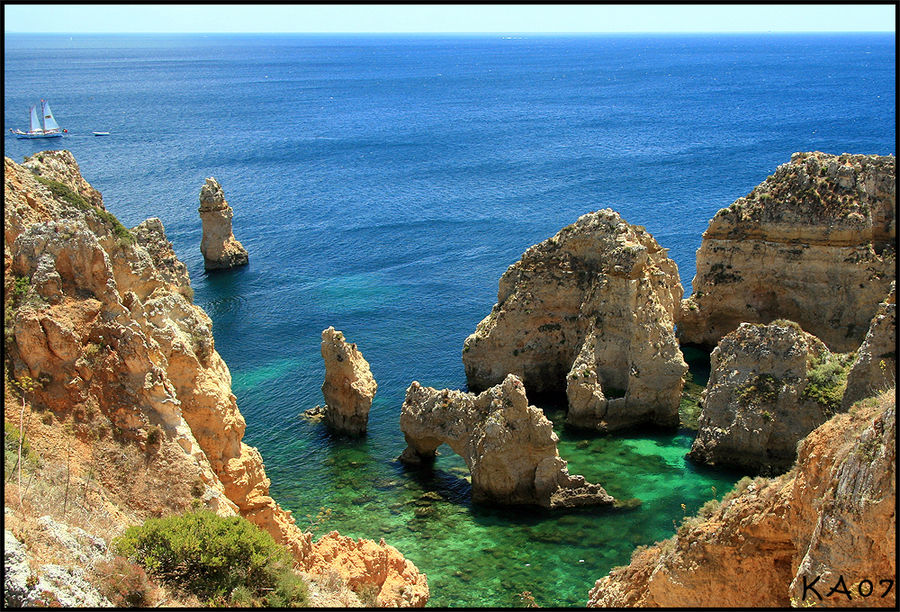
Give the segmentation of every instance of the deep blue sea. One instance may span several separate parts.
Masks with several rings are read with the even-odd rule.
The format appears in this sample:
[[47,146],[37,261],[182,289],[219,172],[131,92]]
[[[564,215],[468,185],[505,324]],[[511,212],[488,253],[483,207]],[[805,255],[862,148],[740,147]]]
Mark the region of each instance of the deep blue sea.
[[[354,537],[385,538],[428,574],[433,606],[515,606],[529,590],[540,605],[582,606],[594,581],[628,559],[634,547],[668,537],[685,514],[724,492],[742,475],[700,469],[684,460],[693,433],[646,432],[593,437],[564,430],[558,406],[543,406],[561,434],[560,451],[572,471],[604,484],[614,496],[644,501],[638,511],[553,513],[473,507],[463,461],[445,449],[432,475],[406,472],[394,459],[405,448],[398,418],[406,387],[415,379],[427,386],[465,388],[461,344],[495,303],[498,278],[526,250],[589,211],[610,207],[651,232],[677,263],[687,293],[695,270],[694,255],[710,217],[764,180],[795,151],[895,153],[895,34],[811,35],[505,36],[45,36],[5,35],[4,128],[26,128],[29,106],[45,98],[68,135],[61,142],[16,140],[6,131],[4,153],[18,162],[36,151],[63,147],[73,152],[86,179],[103,193],[105,205],[129,227],[156,215],[190,272],[196,301],[213,319],[216,347],[229,365],[240,409],[248,422],[245,441],[261,449],[275,498],[318,534],[334,528]],[[297,415],[323,401],[320,334],[329,324],[344,332],[368,360],[379,387],[365,440],[337,439]],[[208,176],[216,177],[234,211],[234,233],[251,254],[248,268],[206,275],[200,252],[199,190]],[[314,521],[321,509],[332,510],[328,519]]]

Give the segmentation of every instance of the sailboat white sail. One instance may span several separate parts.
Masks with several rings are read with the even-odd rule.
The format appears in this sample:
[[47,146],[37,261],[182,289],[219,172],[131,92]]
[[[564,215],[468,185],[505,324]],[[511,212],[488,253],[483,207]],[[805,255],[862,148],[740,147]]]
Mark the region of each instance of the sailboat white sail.
[[29,133],[34,133],[43,129],[37,112],[36,105],[32,105],[30,111],[30,118]]
[[42,113],[44,126],[43,127],[44,132],[59,131],[60,127],[53,116],[52,112],[48,103],[42,100]]
[[67,130],[61,129],[54,117],[48,103],[41,99],[41,114],[38,116],[37,106],[32,104],[29,114],[29,131],[25,132],[18,130],[10,129],[10,132],[14,134],[18,138],[49,138],[60,137],[67,133]]

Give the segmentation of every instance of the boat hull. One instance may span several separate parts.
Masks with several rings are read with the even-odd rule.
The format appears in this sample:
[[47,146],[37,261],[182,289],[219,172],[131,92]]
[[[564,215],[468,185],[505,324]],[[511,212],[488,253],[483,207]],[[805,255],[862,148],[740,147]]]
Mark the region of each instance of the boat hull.
[[62,137],[64,134],[61,132],[47,133],[49,134],[39,133],[29,133],[18,131],[11,131],[18,139],[30,139],[51,138],[55,138]]

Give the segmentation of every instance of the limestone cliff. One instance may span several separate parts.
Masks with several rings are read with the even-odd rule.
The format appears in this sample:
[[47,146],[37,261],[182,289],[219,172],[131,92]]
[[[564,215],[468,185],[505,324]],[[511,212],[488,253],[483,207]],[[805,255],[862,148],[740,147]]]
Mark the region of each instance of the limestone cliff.
[[730,466],[756,473],[774,474],[788,470],[795,460],[797,443],[816,427],[823,423],[838,410],[849,361],[846,356],[834,356],[821,341],[790,321],[777,321],[768,325],[744,323],[723,338],[711,355],[711,375],[700,401],[702,410],[698,420],[698,432],[688,456],[697,461],[713,465]]
[[872,316],[895,278],[896,248],[895,156],[811,153],[796,153],[750,193],[718,212],[710,222],[697,253],[697,268],[692,295],[682,303],[677,322],[679,341],[711,347],[742,322],[768,322],[782,318],[792,320],[839,352],[855,351],[864,338]]
[[[62,421],[75,429],[87,471],[88,461],[109,490],[118,491],[117,512],[123,528],[140,517],[183,511],[198,503],[224,515],[240,513],[292,550],[299,568],[313,575],[331,571],[312,536],[297,528],[292,517],[268,495],[269,483],[259,451],[241,442],[246,424],[237,406],[227,366],[216,351],[209,318],[193,301],[185,265],[178,261],[158,219],[151,219],[130,230],[86,198],[70,153],[42,152],[42,177],[5,158],[5,285],[8,295],[6,328],[8,376],[19,386],[30,389],[28,417],[20,419],[40,438],[53,439]],[[424,605],[428,595],[425,578],[392,547],[384,545],[376,557],[360,559],[357,566],[366,566],[371,573],[346,579],[371,582],[383,604]],[[345,547],[349,556],[370,554],[371,546]],[[126,467],[136,448],[144,458]],[[398,582],[407,586],[401,599],[396,599]]]
[[873,318],[868,331],[848,374],[846,390],[843,397],[843,404],[845,408],[862,398],[870,396],[884,389],[895,386],[897,369],[896,302],[896,283],[892,283],[889,295],[879,306]]
[[232,232],[233,209],[225,200],[222,188],[214,178],[207,178],[200,192],[200,204],[199,211],[202,223],[201,251],[204,257],[205,269],[225,269],[247,265],[249,260],[247,251],[235,238]]
[[674,317],[682,292],[676,264],[642,227],[630,225],[611,209],[586,214],[544,242],[529,248],[500,278],[497,304],[464,343],[463,358],[469,388],[476,391],[501,382],[509,372],[519,377],[531,392],[566,391],[569,403],[568,423],[581,427],[612,430],[646,422],[667,426],[677,426],[680,397],[686,366],[673,331]]
[[538,505],[550,508],[590,505],[611,505],[614,501],[600,485],[586,483],[582,476],[569,476],[566,462],[558,455],[558,438],[552,429],[552,424],[537,407],[529,406],[522,382],[515,375],[508,375],[504,381],[478,395],[452,390],[423,387],[414,381],[409,388],[401,410],[400,425],[408,445],[399,459],[413,465],[433,461],[437,448],[444,442],[464,459],[471,473],[473,501],[504,504]]
[[793,604],[896,608],[895,526],[896,436],[894,388],[878,397],[865,400],[846,413],[838,414],[812,432],[800,445],[797,462],[790,472],[774,479],[746,479],[719,504],[712,502],[696,517],[686,520],[673,538],[635,551],[630,564],[613,570],[590,590],[588,607],[785,607]]
[[355,344],[347,343],[341,332],[330,327],[322,331],[321,353],[325,364],[326,372],[322,390],[325,401],[324,418],[329,427],[338,432],[350,435],[359,435],[366,432],[369,412],[377,389],[377,384],[372,375],[368,364]]

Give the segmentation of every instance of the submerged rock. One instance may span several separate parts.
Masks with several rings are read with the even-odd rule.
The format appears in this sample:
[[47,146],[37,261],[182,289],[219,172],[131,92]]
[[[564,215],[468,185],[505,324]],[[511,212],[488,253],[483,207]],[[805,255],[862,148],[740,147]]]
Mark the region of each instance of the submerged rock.
[[697,253],[697,273],[693,280],[693,294],[682,303],[677,323],[680,342],[711,347],[742,322],[766,323],[782,318],[794,321],[823,341],[831,350],[843,352],[856,350],[864,338],[871,319],[896,276],[896,173],[894,156],[798,153],[746,196],[719,211],[710,222]]
[[233,210],[225,200],[222,188],[214,178],[207,178],[200,192],[200,206],[199,211],[202,222],[203,231],[200,248],[204,258],[205,270],[225,269],[247,265],[249,260],[247,251],[235,238],[232,232],[232,224]]
[[674,314],[683,292],[675,263],[644,228],[628,224],[614,211],[607,209],[585,215],[544,242],[529,248],[500,278],[497,302],[491,312],[465,341],[462,357],[469,387],[477,391],[499,383],[511,372],[520,378],[531,392],[566,391],[569,405],[568,424],[600,430],[614,430],[646,422],[673,427],[677,425],[680,396],[687,367],[674,335]]
[[569,476],[566,461],[559,456],[557,446],[558,440],[551,423],[537,407],[529,406],[522,381],[510,374],[502,383],[478,395],[452,390],[423,387],[416,381],[409,386],[401,412],[400,424],[408,445],[399,459],[405,463],[414,465],[433,461],[438,447],[445,443],[465,460],[471,474],[473,501],[489,503],[535,505],[551,508],[613,504],[614,500],[600,485],[587,483],[582,476]]
[[377,384],[373,377],[368,363],[357,348],[356,344],[346,343],[342,332],[330,327],[322,332],[321,354],[325,363],[326,373],[322,389],[326,404],[323,408],[324,418],[329,427],[338,432],[350,435],[359,435],[366,432],[369,412],[377,389]]
[[848,365],[845,360],[832,354],[822,342],[790,321],[778,321],[767,325],[745,323],[722,339],[711,355],[711,372],[709,382],[701,397],[702,410],[698,422],[698,432],[688,456],[702,463],[737,467],[755,472],[777,473],[788,469],[795,459],[797,443],[816,427],[824,422],[840,409],[840,399]]

